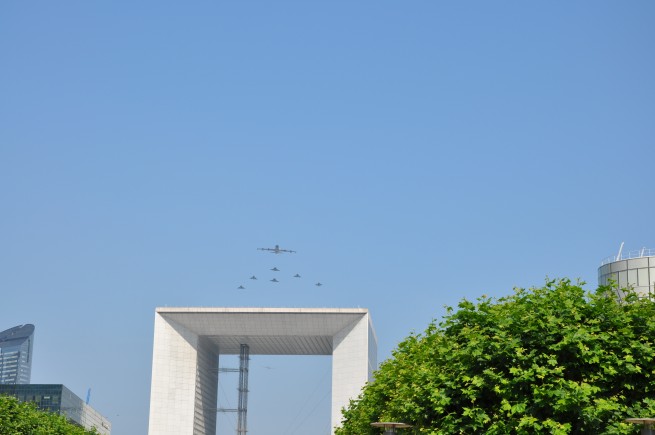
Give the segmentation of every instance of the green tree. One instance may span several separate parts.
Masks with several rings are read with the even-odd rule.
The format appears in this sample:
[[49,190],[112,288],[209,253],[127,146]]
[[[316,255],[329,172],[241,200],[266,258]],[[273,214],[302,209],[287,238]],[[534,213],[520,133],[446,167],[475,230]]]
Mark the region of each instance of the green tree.
[[94,430],[90,431],[71,423],[63,416],[56,414],[38,410],[33,402],[20,402],[16,398],[4,395],[0,395],[0,435],[93,435],[98,433]]
[[343,411],[343,424],[336,435],[378,434],[369,424],[376,421],[399,421],[414,424],[414,434],[633,434],[639,432],[639,427],[622,422],[627,417],[655,417],[655,303],[631,293],[620,303],[610,289],[602,286],[592,294],[564,279],[549,281],[542,288],[518,289],[510,296],[499,299],[481,298],[475,303],[465,300],[459,303],[457,310],[449,307],[443,321],[431,323],[423,334],[413,334],[400,343],[391,358],[381,364],[374,381],[366,386],[359,398]]

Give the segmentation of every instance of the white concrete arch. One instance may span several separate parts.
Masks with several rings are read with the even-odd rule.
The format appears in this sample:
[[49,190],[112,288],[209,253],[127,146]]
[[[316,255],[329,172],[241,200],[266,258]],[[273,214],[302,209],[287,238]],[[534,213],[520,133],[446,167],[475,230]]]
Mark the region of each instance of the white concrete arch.
[[248,344],[251,355],[332,355],[332,428],[341,423],[341,409],[348,405],[350,399],[356,398],[377,367],[377,341],[367,309],[259,308],[167,308],[156,308],[149,424],[149,435],[214,435],[216,431],[216,417],[218,377],[217,368],[219,355],[238,355],[242,344]]

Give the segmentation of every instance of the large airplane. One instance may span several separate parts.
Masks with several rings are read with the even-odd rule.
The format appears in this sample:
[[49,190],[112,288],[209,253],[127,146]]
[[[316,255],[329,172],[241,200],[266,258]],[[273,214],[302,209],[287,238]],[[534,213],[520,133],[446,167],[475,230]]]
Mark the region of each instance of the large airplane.
[[267,251],[275,254],[288,253],[293,253],[297,252],[293,250],[281,249],[278,244],[274,246],[276,247],[272,248],[257,248],[258,250]]

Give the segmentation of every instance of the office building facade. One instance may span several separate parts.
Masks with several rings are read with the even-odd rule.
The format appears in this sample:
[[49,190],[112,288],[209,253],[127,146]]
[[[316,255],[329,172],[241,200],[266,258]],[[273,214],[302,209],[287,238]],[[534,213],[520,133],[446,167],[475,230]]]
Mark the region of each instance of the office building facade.
[[34,334],[34,325],[30,324],[26,324],[11,328],[0,333],[0,384],[29,384],[31,377],[32,354]]
[[95,428],[102,435],[110,435],[111,429],[111,424],[108,420],[62,384],[35,384],[23,385],[15,384],[13,385],[0,385],[0,394],[10,395],[15,397],[19,400],[25,402],[34,402],[38,408],[44,411],[60,414],[65,416],[70,421],[89,430]]

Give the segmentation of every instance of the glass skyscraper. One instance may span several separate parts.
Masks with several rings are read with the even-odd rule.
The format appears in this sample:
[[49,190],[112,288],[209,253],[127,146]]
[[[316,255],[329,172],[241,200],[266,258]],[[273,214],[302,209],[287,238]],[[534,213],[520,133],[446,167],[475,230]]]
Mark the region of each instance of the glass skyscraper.
[[0,384],[29,384],[31,376],[32,354],[34,331],[34,325],[30,324],[26,324],[11,328],[0,333]]

